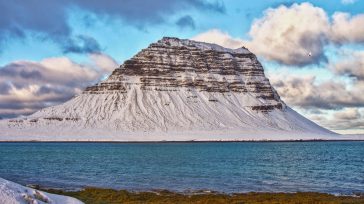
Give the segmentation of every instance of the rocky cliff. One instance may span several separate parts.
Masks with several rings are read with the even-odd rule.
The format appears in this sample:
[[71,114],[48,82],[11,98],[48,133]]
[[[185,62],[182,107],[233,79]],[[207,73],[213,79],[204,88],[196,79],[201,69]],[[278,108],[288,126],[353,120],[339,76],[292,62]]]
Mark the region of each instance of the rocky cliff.
[[232,50],[215,45],[174,38],[168,38],[166,37],[156,43],[152,43],[148,48],[144,49],[131,59],[126,61],[119,68],[115,69],[107,80],[96,85],[86,88],[83,94],[127,93],[131,86],[138,86],[141,90],[152,91],[179,91],[183,88],[190,92],[192,98],[194,91],[200,92],[228,94],[229,93],[251,94],[265,103],[250,107],[254,110],[268,111],[275,108],[280,109],[284,109],[284,104],[270,84],[268,79],[265,77],[263,68],[254,54],[244,48]]

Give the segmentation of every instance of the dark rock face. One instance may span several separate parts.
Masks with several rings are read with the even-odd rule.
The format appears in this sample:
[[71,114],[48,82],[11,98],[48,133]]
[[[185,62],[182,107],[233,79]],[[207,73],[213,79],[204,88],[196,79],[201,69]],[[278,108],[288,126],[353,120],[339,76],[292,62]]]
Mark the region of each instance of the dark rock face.
[[152,44],[147,48],[142,50],[132,58],[124,62],[120,67],[115,69],[107,80],[98,84],[85,89],[84,94],[100,94],[113,92],[127,93],[130,86],[139,86],[141,90],[174,91],[180,91],[182,87],[190,91],[195,91],[217,93],[232,93],[251,94],[260,99],[268,101],[268,105],[258,106],[253,106],[251,109],[264,112],[275,109],[283,109],[285,105],[271,86],[268,79],[264,76],[264,69],[254,54],[244,48],[237,49],[233,50],[224,48],[213,44],[202,43],[188,40],[182,40],[175,38],[165,38]]

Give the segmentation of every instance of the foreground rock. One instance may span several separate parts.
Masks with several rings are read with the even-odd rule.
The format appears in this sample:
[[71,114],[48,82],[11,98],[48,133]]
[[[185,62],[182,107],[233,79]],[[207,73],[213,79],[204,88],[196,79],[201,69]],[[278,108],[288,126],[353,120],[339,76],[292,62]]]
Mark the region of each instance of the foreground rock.
[[26,187],[20,185],[4,179],[0,178],[0,203],[3,204],[43,204],[47,203],[50,204],[82,204],[83,202],[71,197],[59,195],[52,194]]
[[233,49],[228,49],[217,45],[173,38],[164,38],[141,51],[116,69],[105,81],[85,89],[84,92],[63,104],[43,109],[28,117],[0,122],[1,135],[0,140],[108,140],[131,141],[170,140],[248,140],[327,139],[339,139],[337,135],[319,126],[300,115],[290,108],[282,101],[265,76],[263,68],[254,54],[245,48]]

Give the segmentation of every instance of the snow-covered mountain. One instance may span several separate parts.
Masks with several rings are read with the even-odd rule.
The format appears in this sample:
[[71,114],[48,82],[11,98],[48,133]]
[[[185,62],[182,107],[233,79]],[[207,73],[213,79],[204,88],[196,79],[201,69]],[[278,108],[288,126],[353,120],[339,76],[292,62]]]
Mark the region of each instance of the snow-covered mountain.
[[254,54],[245,48],[233,49],[224,48],[218,45],[166,37],[144,49],[116,69],[112,73],[105,81],[85,89],[83,93],[64,103],[59,105],[43,109],[28,117],[0,122],[1,140],[118,140],[122,141],[161,140],[202,140],[267,139],[318,139],[337,138],[337,135],[321,127],[305,118],[287,106],[280,98],[264,74],[264,69]]

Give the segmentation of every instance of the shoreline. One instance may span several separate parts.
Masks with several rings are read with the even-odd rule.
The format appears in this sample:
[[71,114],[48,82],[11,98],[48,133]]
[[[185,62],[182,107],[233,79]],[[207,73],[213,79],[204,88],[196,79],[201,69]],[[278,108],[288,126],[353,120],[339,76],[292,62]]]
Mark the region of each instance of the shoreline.
[[79,193],[90,190],[103,192],[104,191],[116,191],[127,192],[131,194],[137,194],[150,193],[158,195],[160,194],[179,195],[183,196],[204,195],[222,195],[231,196],[236,195],[259,194],[285,194],[289,195],[294,194],[319,194],[338,197],[344,197],[363,198],[364,202],[364,190],[353,191],[347,194],[335,193],[326,192],[320,191],[255,191],[227,192],[209,189],[192,189],[178,190],[174,190],[163,188],[152,188],[148,189],[144,188],[115,188],[91,186],[67,187],[66,186],[62,187],[51,186],[43,185],[35,183],[36,184],[24,184],[24,186],[35,189],[52,193],[58,192],[62,195],[66,195],[69,193]]
[[56,189],[45,189],[41,188],[38,189],[50,193],[74,197],[86,203],[84,204],[93,203],[171,203],[273,203],[336,203],[364,203],[364,192],[351,195],[335,195],[326,193],[314,192],[258,192],[236,193],[226,193],[204,190],[185,193],[175,192],[167,190],[140,191],[120,190],[89,187],[78,191],[67,191]]
[[186,196],[199,195],[235,195],[258,194],[302,194],[313,193],[322,194],[339,197],[364,197],[364,191],[360,192],[353,192],[349,194],[332,193],[316,191],[293,191],[289,192],[281,191],[253,191],[231,192],[226,192],[214,190],[204,189],[199,189],[193,190],[189,189],[181,191],[166,189],[129,189],[123,188],[119,189],[113,188],[106,188],[93,186],[75,187],[74,188],[68,187],[51,187],[43,186],[36,184],[29,184],[24,186],[35,189],[49,192],[53,192],[70,193],[77,193],[89,190],[104,191],[120,191],[127,192],[132,194],[149,193],[159,194],[164,193],[180,195]]

